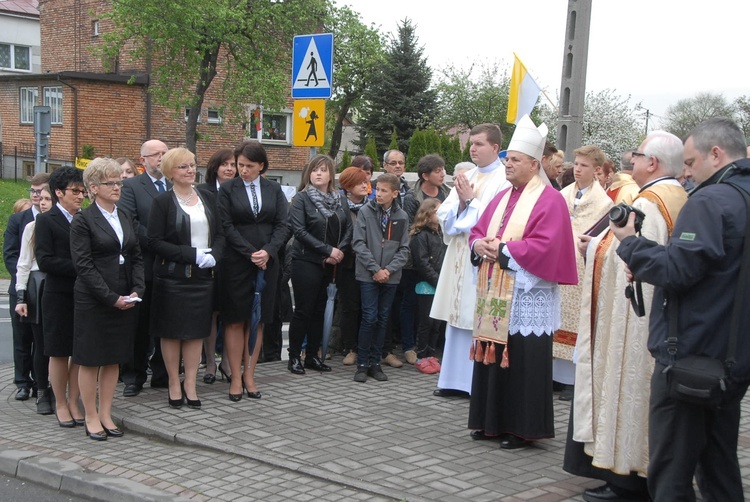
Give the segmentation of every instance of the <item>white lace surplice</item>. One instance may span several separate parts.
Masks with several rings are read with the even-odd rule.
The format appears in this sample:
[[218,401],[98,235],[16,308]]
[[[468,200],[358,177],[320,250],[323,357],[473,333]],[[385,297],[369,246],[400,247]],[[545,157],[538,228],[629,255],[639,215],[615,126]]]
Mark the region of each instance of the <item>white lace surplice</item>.
[[503,254],[509,258],[509,268],[515,277],[514,289],[509,326],[510,335],[518,334],[525,336],[533,335],[538,336],[550,334],[561,327],[561,300],[560,289],[557,283],[544,280],[524,269],[514,260],[507,246],[502,249]]

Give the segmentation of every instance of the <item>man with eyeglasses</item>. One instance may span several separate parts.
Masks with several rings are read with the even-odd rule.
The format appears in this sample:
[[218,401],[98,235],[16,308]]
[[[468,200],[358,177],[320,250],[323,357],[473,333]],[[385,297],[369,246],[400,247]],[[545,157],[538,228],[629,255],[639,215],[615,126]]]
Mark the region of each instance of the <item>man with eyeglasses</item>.
[[[586,145],[575,150],[574,174],[575,182],[562,189],[560,193],[565,198],[570,216],[574,240],[591,228],[613,205],[612,200],[607,195],[604,189],[594,175],[601,170],[607,157],[601,149],[593,145]],[[570,401],[573,396],[573,387],[575,379],[575,367],[573,363],[573,353],[577,336],[582,290],[581,283],[585,268],[584,260],[580,253],[576,253],[578,276],[578,285],[568,285],[561,287],[562,301],[562,326],[554,333],[553,356],[553,380],[563,387],[559,399]]]
[[[400,207],[403,207],[404,198],[410,189],[407,181],[403,176],[405,169],[405,157],[403,153],[398,150],[389,150],[384,154],[383,161],[383,167],[386,172],[395,175],[400,180],[399,195],[396,200]],[[373,191],[375,191],[375,186],[373,186]]]
[[[168,150],[167,145],[160,140],[148,140],[141,146],[140,161],[145,168],[145,172],[138,176],[124,180],[121,196],[118,207],[133,215],[139,223],[139,239],[144,262],[146,289],[140,308],[135,342],[133,362],[121,366],[121,378],[125,385],[123,397],[136,397],[146,382],[152,338],[150,331],[150,298],[153,282],[153,271],[154,253],[148,246],[147,229],[152,202],[158,194],[171,189],[172,183],[165,178],[160,170],[162,157]],[[160,345],[157,338],[158,334],[153,334],[153,355],[150,359],[150,366],[152,371],[151,388],[168,388],[168,378],[161,354]]]
[[14,382],[17,387],[15,400],[28,400],[32,393],[33,379],[31,374],[32,370],[32,351],[33,335],[29,324],[21,323],[15,309],[17,300],[16,291],[16,274],[23,232],[27,224],[36,219],[36,216],[40,213],[39,206],[41,198],[41,191],[48,183],[50,175],[46,173],[39,173],[32,178],[29,190],[32,207],[24,211],[11,215],[4,233],[3,257],[6,268],[11,276],[11,280],[8,292],[13,339],[14,372]]

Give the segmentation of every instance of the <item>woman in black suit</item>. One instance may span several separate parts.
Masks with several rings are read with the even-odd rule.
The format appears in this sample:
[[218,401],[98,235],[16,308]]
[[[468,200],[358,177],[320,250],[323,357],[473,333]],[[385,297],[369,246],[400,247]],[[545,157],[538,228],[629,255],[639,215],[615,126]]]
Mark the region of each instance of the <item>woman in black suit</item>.
[[[254,380],[254,373],[262,342],[263,324],[273,322],[273,310],[280,267],[277,253],[290,237],[287,225],[288,203],[279,184],[265,179],[260,175],[268,169],[268,159],[264,149],[257,141],[247,141],[234,150],[236,163],[241,177],[223,183],[219,191],[219,208],[227,244],[227,248],[220,272],[220,309],[225,328],[225,343],[232,376],[229,394],[230,401],[238,401],[242,398],[243,386],[247,389],[248,397],[257,398],[261,397]],[[260,268],[265,270],[266,287],[261,296],[261,317],[252,355],[248,349],[249,329],[257,272]],[[243,363],[245,370],[244,374],[239,370]]]
[[[327,373],[332,369],[319,358],[318,351],[321,342],[325,309],[327,298],[327,286],[333,281],[335,268],[343,260],[345,252],[350,248],[352,236],[352,221],[341,193],[335,189],[335,165],[333,159],[325,155],[316,155],[304,169],[298,192],[292,203],[289,224],[294,236],[292,248],[292,268],[291,277],[295,300],[295,308],[289,330],[289,357],[288,370],[295,374],[305,374],[305,368]],[[304,368],[300,360],[302,344],[307,334],[307,342]]]
[[84,188],[81,171],[71,166],[57,168],[50,176],[49,184],[55,204],[49,211],[37,216],[35,234],[35,252],[40,270],[46,273],[42,302],[42,318],[45,355],[49,356],[49,378],[56,401],[56,416],[60,427],[71,428],[85,423],[83,414],[77,405],[80,394],[78,380],[79,365],[69,362],[73,350],[74,316],[74,288],[76,272],[71,256],[70,225],[74,215],[79,211],[86,192]]
[[[86,434],[93,440],[105,440],[109,437],[121,437],[124,433],[113,424],[111,409],[119,372],[119,365],[132,359],[137,321],[137,305],[145,290],[143,261],[133,217],[115,206],[120,198],[122,183],[121,179],[122,169],[116,160],[105,158],[96,158],[88,165],[83,174],[84,183],[94,200],[90,206],[75,216],[71,228],[71,252],[77,275],[75,286],[75,332],[73,348],[73,363],[80,365],[79,382],[86,420]],[[99,390],[97,412],[97,379]]]
[[[195,190],[192,185],[197,172],[194,154],[185,148],[175,148],[167,152],[162,159],[161,169],[165,177],[173,183],[172,191],[161,194],[154,199],[149,218],[148,231],[149,248],[155,252],[154,271],[154,289],[151,320],[152,332],[160,333],[162,353],[169,378],[169,406],[180,408],[185,400],[190,408],[199,409],[202,405],[197,396],[196,381],[204,338],[209,334],[213,307],[212,302],[205,299],[213,297],[214,277],[213,269],[223,253],[224,239],[214,197],[209,193]],[[184,362],[184,383],[179,382],[180,354]]]
[[[196,189],[210,192],[215,198],[222,183],[238,176],[233,150],[225,147],[215,152],[207,163],[206,182],[197,186]],[[206,357],[206,369],[203,379],[205,383],[212,384],[216,381],[216,372],[217,368],[215,356],[218,328],[218,289],[217,280],[215,284],[213,302],[214,309],[210,333],[204,342],[204,350]],[[226,354],[226,349],[224,349],[222,359],[221,368],[222,374],[227,374],[229,367],[225,360]]]

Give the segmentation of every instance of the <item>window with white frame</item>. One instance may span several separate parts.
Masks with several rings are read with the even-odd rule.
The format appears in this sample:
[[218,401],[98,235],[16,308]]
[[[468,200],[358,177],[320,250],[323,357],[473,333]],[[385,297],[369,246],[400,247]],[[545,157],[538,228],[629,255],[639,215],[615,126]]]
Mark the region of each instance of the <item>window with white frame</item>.
[[92,23],[92,36],[94,36],[95,37],[100,35],[99,28],[99,21],[97,20],[93,20]]
[[63,97],[62,87],[43,87],[43,106],[49,106],[51,110],[51,124],[61,125],[63,121],[63,109],[62,105],[63,101]]
[[21,124],[34,124],[34,113],[33,108],[37,105],[38,93],[38,87],[20,87],[20,109],[19,111]]
[[207,123],[210,124],[221,124],[222,122],[222,118],[219,110],[217,109],[213,109],[209,108],[207,111]]
[[0,69],[24,71],[31,71],[31,48],[27,46],[22,46],[4,43],[0,43]]
[[283,111],[281,112],[271,112],[263,111],[259,108],[251,108],[250,113],[250,128],[247,134],[254,139],[258,139],[262,142],[289,143],[291,139],[291,113]]

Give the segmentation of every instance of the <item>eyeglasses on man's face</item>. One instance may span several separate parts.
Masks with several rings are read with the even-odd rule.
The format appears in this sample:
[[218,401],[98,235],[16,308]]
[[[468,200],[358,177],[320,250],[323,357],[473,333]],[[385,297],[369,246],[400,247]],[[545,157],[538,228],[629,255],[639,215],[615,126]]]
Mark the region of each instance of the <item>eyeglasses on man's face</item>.
[[164,156],[166,152],[163,152],[159,151],[161,152],[156,152],[151,154],[145,155],[142,156],[145,158],[149,158],[157,156],[162,157]]
[[122,181],[109,181],[107,182],[101,182],[97,184],[101,185],[106,186],[110,188],[114,188],[115,187],[120,188],[124,185]]
[[405,166],[405,161],[391,161],[386,163],[390,166],[392,167],[401,166]]
[[650,155],[648,155],[642,152],[634,151],[632,153],[633,158],[634,157],[650,157]]
[[28,190],[29,194],[34,195],[41,195],[42,189],[37,189],[29,188]]

